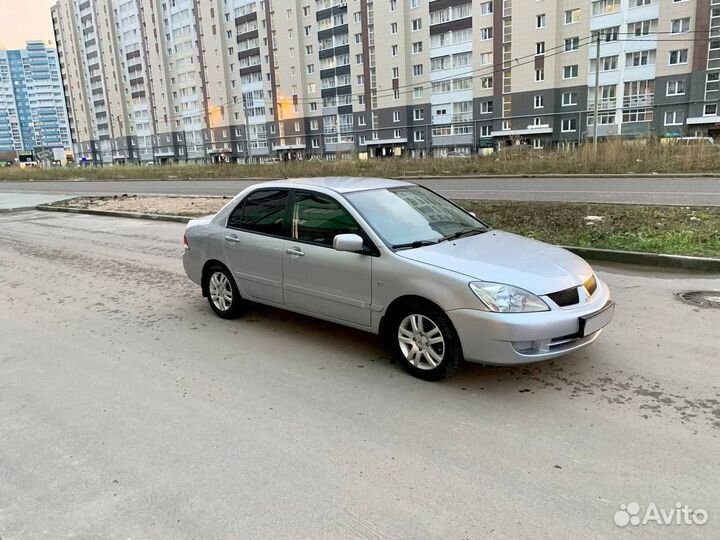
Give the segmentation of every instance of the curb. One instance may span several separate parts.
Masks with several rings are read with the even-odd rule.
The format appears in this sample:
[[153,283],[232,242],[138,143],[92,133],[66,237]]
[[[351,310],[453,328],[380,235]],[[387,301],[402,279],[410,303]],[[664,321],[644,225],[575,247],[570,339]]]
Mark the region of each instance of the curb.
[[11,213],[27,211],[36,209],[38,207],[34,206],[28,206],[24,207],[2,208],[0,208],[0,214],[7,214]]
[[173,215],[151,214],[128,212],[119,212],[99,210],[61,207],[46,205],[40,205],[34,208],[41,211],[62,212],[80,214],[85,214],[112,217],[117,217],[139,219],[185,223],[195,218]]
[[[716,258],[686,256],[614,250],[568,246],[560,246],[583,258],[598,261],[649,266],[695,270],[720,273],[720,259]],[[43,211],[63,212],[104,216],[186,223],[195,218],[175,215],[150,214],[126,212],[119,212],[61,207],[46,205],[40,205],[34,208]]]
[[581,257],[592,260],[627,264],[696,270],[720,273],[720,259],[716,258],[700,257],[625,251],[567,246],[561,246]]

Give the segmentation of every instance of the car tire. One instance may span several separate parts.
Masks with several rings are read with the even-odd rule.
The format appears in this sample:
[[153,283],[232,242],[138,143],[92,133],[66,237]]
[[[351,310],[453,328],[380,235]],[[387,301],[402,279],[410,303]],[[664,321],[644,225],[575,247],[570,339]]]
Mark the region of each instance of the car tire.
[[206,277],[206,289],[208,301],[213,311],[220,317],[224,319],[232,319],[237,317],[241,314],[243,301],[233,278],[229,271],[226,267],[219,265],[214,265],[207,270]]
[[452,375],[456,372],[463,360],[462,350],[459,339],[452,323],[444,312],[433,304],[422,302],[412,302],[397,311],[390,322],[387,338],[395,355],[408,373],[423,380],[437,381]]

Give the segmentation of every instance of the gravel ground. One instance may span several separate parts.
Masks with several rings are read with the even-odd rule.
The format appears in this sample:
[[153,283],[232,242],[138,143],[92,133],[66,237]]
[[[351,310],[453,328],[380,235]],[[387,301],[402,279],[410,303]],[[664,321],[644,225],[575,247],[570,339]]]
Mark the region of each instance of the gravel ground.
[[74,208],[91,209],[108,211],[142,213],[197,217],[217,213],[232,197],[176,197],[121,195],[108,197],[81,197],[57,205]]

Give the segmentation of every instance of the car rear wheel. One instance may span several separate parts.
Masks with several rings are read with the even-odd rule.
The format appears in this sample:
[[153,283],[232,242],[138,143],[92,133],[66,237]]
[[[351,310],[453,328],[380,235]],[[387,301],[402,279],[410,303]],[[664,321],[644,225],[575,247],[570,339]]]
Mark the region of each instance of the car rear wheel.
[[207,275],[207,295],[209,303],[214,312],[222,318],[229,319],[235,318],[241,313],[242,303],[242,299],[235,283],[232,277],[227,269],[218,265],[209,269]]
[[435,381],[449,376],[456,371],[462,360],[462,353],[458,337],[451,322],[442,310],[434,306],[417,303],[403,309],[395,318],[393,326],[395,352],[403,367],[411,374],[421,379]]

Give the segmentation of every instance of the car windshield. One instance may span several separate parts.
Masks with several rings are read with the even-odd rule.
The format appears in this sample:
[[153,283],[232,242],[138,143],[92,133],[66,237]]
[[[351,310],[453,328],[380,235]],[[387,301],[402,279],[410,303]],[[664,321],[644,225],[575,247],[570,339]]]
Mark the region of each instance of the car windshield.
[[347,194],[346,198],[357,210],[374,230],[387,244],[396,249],[418,247],[488,231],[488,226],[465,211],[429,190],[418,186],[398,188],[361,191]]

